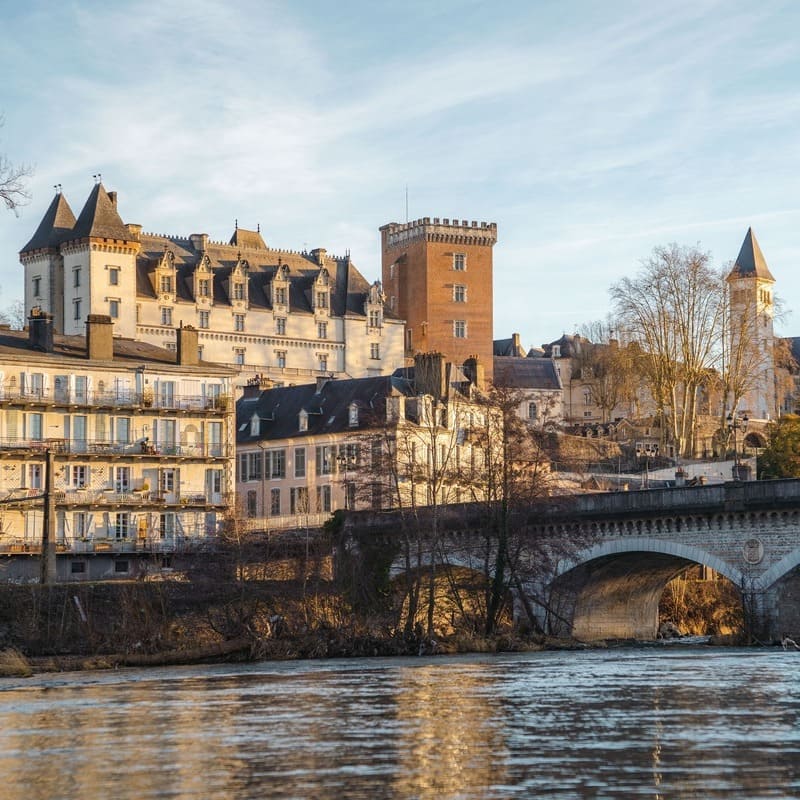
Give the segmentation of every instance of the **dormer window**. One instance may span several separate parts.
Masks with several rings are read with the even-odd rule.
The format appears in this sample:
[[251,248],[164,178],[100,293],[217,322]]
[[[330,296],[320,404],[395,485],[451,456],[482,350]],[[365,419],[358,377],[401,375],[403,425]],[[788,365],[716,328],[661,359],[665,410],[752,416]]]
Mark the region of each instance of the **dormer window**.
[[326,309],[328,306],[328,292],[325,290],[317,292],[316,307],[322,309]]
[[200,297],[206,297],[206,298],[210,296],[210,280],[206,278],[198,279],[198,284],[197,295]]
[[350,427],[354,427],[358,425],[359,419],[359,409],[357,404],[353,402],[349,405],[348,410],[348,423]]
[[255,437],[260,435],[260,419],[258,414],[254,414],[251,418],[250,425],[250,436]]
[[277,305],[286,305],[286,298],[287,292],[286,287],[275,287],[275,296],[274,303]]
[[172,293],[173,287],[172,276],[168,275],[162,275],[160,281],[160,289],[161,293]]
[[234,283],[233,290],[233,298],[236,300],[245,300],[245,293],[244,282],[238,281]]
[[560,345],[553,345],[552,348],[552,358],[560,358],[561,354]]
[[376,310],[371,310],[369,313],[369,328],[376,328],[380,327],[381,319],[380,311]]
[[298,417],[298,428],[300,432],[306,432],[308,429],[308,413],[304,409],[299,412]]

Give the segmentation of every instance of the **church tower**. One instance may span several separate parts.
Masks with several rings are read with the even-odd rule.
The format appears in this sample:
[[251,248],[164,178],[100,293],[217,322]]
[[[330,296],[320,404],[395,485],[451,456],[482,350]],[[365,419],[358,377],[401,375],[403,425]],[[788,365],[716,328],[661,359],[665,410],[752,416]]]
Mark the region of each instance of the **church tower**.
[[773,286],[775,282],[753,232],[749,227],[735,264],[726,279],[729,287],[729,355],[727,360],[731,374],[733,394],[738,400],[737,413],[756,419],[770,419],[776,412],[775,366],[774,353],[774,307]]

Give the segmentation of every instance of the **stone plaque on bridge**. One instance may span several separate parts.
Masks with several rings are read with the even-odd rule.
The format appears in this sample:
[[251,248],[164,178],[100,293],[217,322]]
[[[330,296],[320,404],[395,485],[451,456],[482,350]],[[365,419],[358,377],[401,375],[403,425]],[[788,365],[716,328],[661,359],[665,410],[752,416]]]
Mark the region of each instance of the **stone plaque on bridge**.
[[751,538],[746,541],[743,546],[743,557],[746,562],[754,565],[759,563],[762,561],[764,554],[764,546],[760,539],[756,538]]

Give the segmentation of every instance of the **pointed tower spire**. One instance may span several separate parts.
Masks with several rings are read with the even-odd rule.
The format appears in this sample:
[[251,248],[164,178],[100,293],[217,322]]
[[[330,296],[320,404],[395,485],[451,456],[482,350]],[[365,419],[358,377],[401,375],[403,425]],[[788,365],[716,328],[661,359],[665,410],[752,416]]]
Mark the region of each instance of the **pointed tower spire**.
[[133,241],[133,237],[117,212],[115,203],[103,187],[102,183],[98,182],[94,185],[73,229],[70,239],[81,239],[91,237],[113,239],[124,241]]
[[58,190],[32,238],[19,252],[23,253],[40,249],[55,248],[69,236],[76,222],[75,217],[66,199],[62,193],[58,184]]
[[755,277],[775,282],[774,278],[770,272],[765,259],[754,234],[749,227],[745,238],[729,277],[730,279],[748,277]]

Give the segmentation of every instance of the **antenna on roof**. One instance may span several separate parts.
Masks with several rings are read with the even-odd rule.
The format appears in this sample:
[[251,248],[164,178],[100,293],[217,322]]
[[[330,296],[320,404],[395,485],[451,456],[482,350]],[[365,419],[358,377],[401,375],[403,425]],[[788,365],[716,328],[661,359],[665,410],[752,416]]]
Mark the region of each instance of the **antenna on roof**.
[[61,194],[62,192],[62,186],[60,183],[54,185],[54,188],[58,194]]
[[257,231],[260,235],[260,223],[257,223]]
[[235,230],[238,230],[238,218],[236,218],[235,221]]

